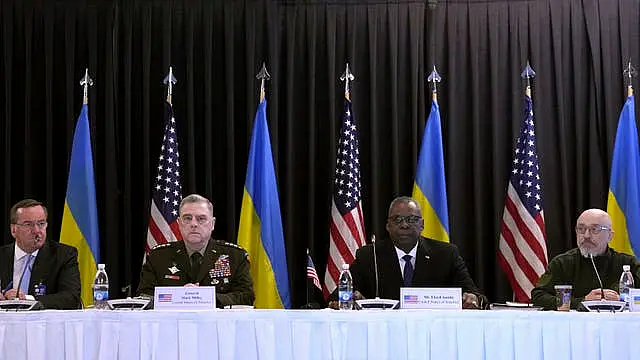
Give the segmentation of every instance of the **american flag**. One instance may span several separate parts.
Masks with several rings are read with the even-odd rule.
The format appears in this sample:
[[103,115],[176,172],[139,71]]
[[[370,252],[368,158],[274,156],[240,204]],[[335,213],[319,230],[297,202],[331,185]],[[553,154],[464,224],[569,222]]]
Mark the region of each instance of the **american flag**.
[[532,290],[547,266],[546,236],[542,202],[542,193],[535,136],[533,106],[529,87],[525,99],[525,105],[524,118],[514,151],[513,164],[506,197],[499,246],[498,261],[507,275],[513,289],[516,301],[529,303]]
[[343,263],[350,263],[354,260],[356,250],[365,244],[365,235],[363,215],[361,205],[361,190],[358,133],[352,111],[352,107],[348,86],[345,90],[344,115],[340,132],[336,164],[334,186],[331,210],[329,255],[325,274],[324,295],[328,296],[336,288]]
[[308,262],[307,265],[307,278],[312,280],[314,284],[318,289],[322,290],[318,275],[309,252],[307,251]]
[[181,240],[181,236],[177,220],[178,218],[179,205],[182,199],[180,173],[180,168],[176,124],[171,103],[165,102],[165,121],[164,134],[158,163],[153,195],[151,205],[150,216],[147,239],[145,247],[147,254],[154,246],[172,241]]
[[161,302],[171,302],[172,300],[172,294],[166,293],[168,294],[162,293],[158,295],[158,301]]

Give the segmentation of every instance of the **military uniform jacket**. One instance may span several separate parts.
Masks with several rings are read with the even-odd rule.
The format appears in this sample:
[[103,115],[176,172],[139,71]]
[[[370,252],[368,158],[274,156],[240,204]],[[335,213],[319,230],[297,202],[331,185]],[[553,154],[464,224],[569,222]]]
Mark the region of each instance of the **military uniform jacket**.
[[[599,289],[600,287],[590,259],[583,257],[577,247],[553,258],[550,262],[545,272],[540,278],[536,286],[531,293],[531,299],[533,304],[548,310],[555,310],[557,306],[554,285],[572,285],[571,304],[571,309],[576,309],[588,294],[594,289]],[[592,257],[602,281],[604,288],[618,291],[618,283],[623,270],[623,265],[630,265],[636,287],[640,284],[640,262],[633,256],[617,252],[609,247],[604,254]]]
[[197,283],[201,286],[216,286],[216,303],[219,308],[228,305],[252,305],[255,298],[249,267],[248,254],[244,249],[234,244],[212,239],[210,239],[203,256],[199,273],[194,279],[189,276],[191,266],[190,259],[183,241],[172,242],[156,246],[148,255],[142,269],[140,282],[137,294],[153,296],[155,286],[182,286],[189,283]]

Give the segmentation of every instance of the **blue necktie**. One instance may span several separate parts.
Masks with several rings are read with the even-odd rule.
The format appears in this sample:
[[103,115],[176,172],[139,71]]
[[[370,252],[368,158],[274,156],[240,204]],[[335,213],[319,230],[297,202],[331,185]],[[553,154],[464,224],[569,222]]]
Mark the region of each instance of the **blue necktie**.
[[21,291],[25,294],[28,294],[30,279],[32,267],[32,259],[34,258],[32,254],[29,254],[24,257],[24,262],[23,271],[21,277],[21,282],[19,287]]
[[414,271],[413,267],[411,263],[412,256],[408,254],[402,257],[402,258],[405,262],[404,268],[403,270],[404,286],[406,287],[410,287],[412,282],[413,272]]

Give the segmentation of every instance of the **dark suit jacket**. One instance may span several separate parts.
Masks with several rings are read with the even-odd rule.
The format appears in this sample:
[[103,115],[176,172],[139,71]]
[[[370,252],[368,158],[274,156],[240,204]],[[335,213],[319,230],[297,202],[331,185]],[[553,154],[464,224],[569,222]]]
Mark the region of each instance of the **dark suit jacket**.
[[255,298],[253,290],[253,284],[250,272],[247,252],[238,245],[217,240],[210,239],[204,253],[199,273],[195,278],[190,278],[189,273],[191,268],[189,256],[183,241],[172,242],[157,246],[150,252],[142,269],[140,282],[137,294],[153,296],[155,286],[182,286],[188,283],[198,283],[202,286],[216,286],[216,306],[221,307],[228,305],[252,305]]
[[[34,289],[36,285],[41,284],[46,286],[46,295],[37,296],[36,300],[40,301],[45,308],[54,309],[77,309],[81,307],[80,292],[80,279],[77,248],[51,241],[46,241],[38,253],[33,264],[28,294],[34,295]],[[15,244],[11,243],[0,248],[0,278],[2,282],[3,289],[12,281]]]
[[[455,245],[421,237],[418,244],[415,266],[411,287],[461,287],[463,292],[473,293],[481,297],[481,304],[487,301],[481,294],[469,274],[464,261],[460,256]],[[400,288],[404,286],[402,275],[396,251],[390,239],[386,239],[376,243],[376,251],[378,264],[379,284],[379,294],[380,298],[400,300]],[[375,298],[376,292],[376,286],[374,266],[373,245],[367,245],[357,250],[355,259],[350,267],[354,283],[354,290],[360,291],[365,298]]]

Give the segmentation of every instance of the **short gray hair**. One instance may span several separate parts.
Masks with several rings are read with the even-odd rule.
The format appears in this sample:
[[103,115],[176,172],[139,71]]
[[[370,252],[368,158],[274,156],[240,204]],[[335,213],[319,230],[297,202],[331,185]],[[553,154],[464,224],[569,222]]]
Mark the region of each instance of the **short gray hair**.
[[407,196],[401,196],[394,198],[391,203],[388,210],[388,215],[390,215],[392,209],[396,204],[401,203],[414,203],[420,213],[421,215],[421,210],[420,206],[416,200],[411,197]]
[[182,209],[185,204],[202,203],[206,203],[210,213],[211,217],[213,217],[213,206],[210,200],[200,195],[196,194],[190,194],[182,199],[179,209],[180,214],[182,213]]

